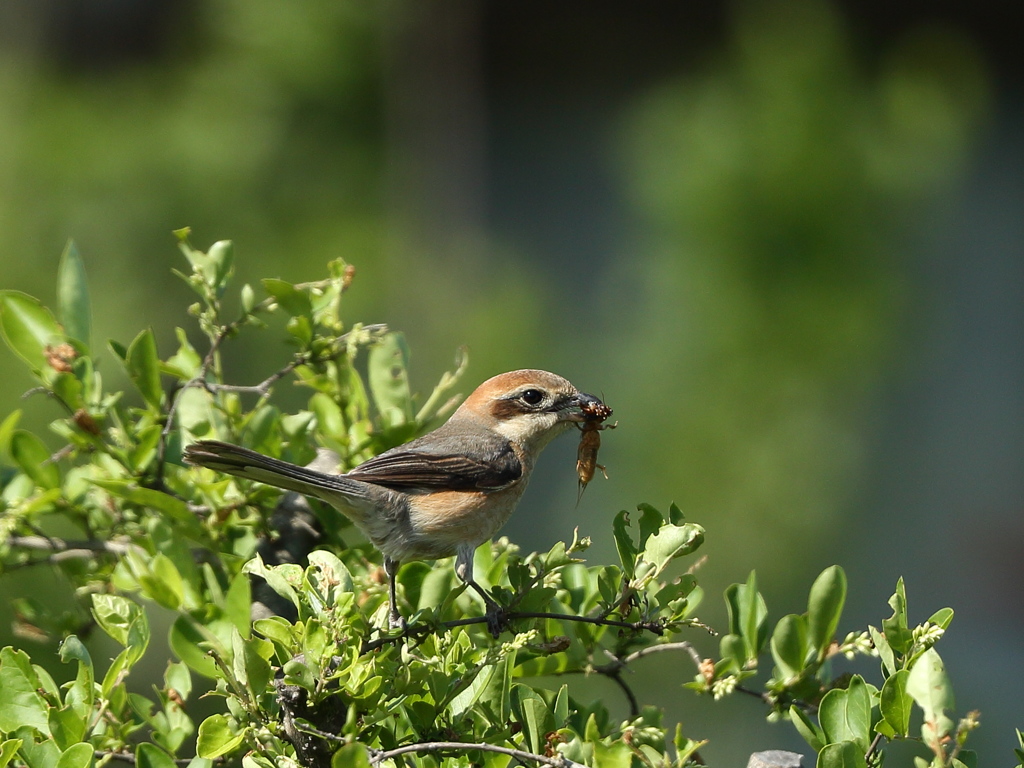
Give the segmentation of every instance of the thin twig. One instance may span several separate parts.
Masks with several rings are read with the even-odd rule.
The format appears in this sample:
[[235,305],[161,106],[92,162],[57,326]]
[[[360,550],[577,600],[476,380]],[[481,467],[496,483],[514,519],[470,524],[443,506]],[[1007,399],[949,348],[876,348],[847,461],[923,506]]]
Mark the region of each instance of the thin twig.
[[605,673],[604,674],[618,685],[628,699],[631,719],[639,718],[640,712],[640,707],[638,699],[632,689],[623,678],[621,672],[621,668],[617,670]]
[[135,543],[119,540],[86,540],[68,541],[58,538],[42,535],[35,536],[12,536],[7,539],[7,543],[13,548],[28,550],[55,552],[53,560],[69,559],[89,557],[99,552],[104,552],[117,555],[123,555],[136,548]]
[[772,703],[769,694],[766,692],[759,692],[741,685],[737,684],[734,689],[735,690],[744,694],[760,699],[761,701],[770,705]]
[[[549,619],[585,623],[593,625],[624,628],[636,631],[649,631],[659,636],[664,633],[664,627],[658,622],[628,622],[567,614],[539,612],[520,612],[511,611],[502,613],[501,618],[506,620],[527,619]],[[430,631],[429,625],[407,627],[402,633],[379,638],[362,645],[361,653],[366,653],[377,649],[385,645],[407,638],[415,638]],[[490,623],[491,617],[485,616],[470,617],[443,622],[441,626],[450,629],[458,627]]]
[[426,742],[408,745],[389,750],[372,753],[370,759],[371,764],[375,765],[385,761],[405,754],[444,751],[482,751],[503,754],[519,760],[528,760],[555,768],[583,768],[583,766],[563,756],[549,757],[516,749],[483,743],[443,742]]
[[630,622],[577,615],[539,612],[510,612],[504,615],[509,619],[522,619],[526,618],[564,620],[601,626],[616,627],[640,631],[647,630],[658,636],[664,635],[664,627],[660,622],[652,621]]
[[690,655],[698,669],[701,662],[700,657],[689,642],[677,642],[650,646],[638,650],[623,658],[616,657],[609,649],[604,651],[611,659],[610,664],[593,667],[593,671],[611,679],[623,690],[629,702],[631,717],[636,718],[640,713],[639,703],[632,689],[622,676],[622,672],[629,664],[646,656],[663,651],[686,650]]
[[688,642],[682,641],[680,642],[659,644],[646,647],[638,650],[627,656],[621,660],[623,665],[627,665],[637,660],[646,656],[665,651],[686,650],[696,666],[699,668],[702,660],[694,647]]
[[882,733],[878,732],[875,736],[868,749],[865,755],[865,762],[870,764],[871,760],[878,748],[883,737]]

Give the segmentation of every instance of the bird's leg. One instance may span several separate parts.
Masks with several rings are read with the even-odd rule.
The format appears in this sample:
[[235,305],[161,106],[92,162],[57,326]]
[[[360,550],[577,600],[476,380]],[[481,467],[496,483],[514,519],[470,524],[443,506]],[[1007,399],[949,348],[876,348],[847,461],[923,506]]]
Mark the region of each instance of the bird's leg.
[[458,548],[455,570],[458,577],[481,596],[487,609],[486,614],[488,629],[491,634],[495,638],[499,636],[506,623],[504,615],[504,609],[493,599],[489,593],[473,579],[473,557],[475,548],[471,545],[466,545]]
[[391,629],[405,629],[407,624],[397,608],[396,581],[396,575],[400,565],[399,561],[384,555],[384,567],[385,573],[388,579],[389,595],[389,625]]

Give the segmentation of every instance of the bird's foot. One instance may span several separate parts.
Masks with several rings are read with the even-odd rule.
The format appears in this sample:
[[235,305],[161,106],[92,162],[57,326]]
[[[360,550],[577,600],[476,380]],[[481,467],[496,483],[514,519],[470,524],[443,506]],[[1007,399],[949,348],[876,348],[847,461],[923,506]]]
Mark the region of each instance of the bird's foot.
[[502,632],[509,628],[509,619],[505,608],[492,601],[491,601],[485,614],[486,623],[489,632],[493,638],[498,638]]
[[405,632],[408,627],[407,621],[405,619],[397,610],[394,610],[389,613],[389,620],[388,622],[390,630],[395,631]]

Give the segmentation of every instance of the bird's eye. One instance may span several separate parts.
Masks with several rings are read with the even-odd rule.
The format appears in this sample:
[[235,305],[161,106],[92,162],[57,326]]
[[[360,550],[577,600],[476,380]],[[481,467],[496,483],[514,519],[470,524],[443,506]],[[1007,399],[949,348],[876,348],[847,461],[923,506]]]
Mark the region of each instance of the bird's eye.
[[527,405],[536,406],[544,399],[544,394],[542,391],[535,389],[527,389],[519,396]]

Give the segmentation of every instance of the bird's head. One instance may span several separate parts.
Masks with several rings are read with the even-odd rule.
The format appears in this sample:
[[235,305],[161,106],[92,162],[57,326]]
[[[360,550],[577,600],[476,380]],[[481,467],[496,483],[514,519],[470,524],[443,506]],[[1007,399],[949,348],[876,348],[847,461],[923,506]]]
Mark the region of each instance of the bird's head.
[[525,369],[500,374],[484,382],[468,397],[459,410],[482,420],[504,437],[525,447],[538,450],[575,422],[582,422],[588,419],[585,411],[603,403],[592,395],[581,392],[567,380],[560,376],[543,370]]

